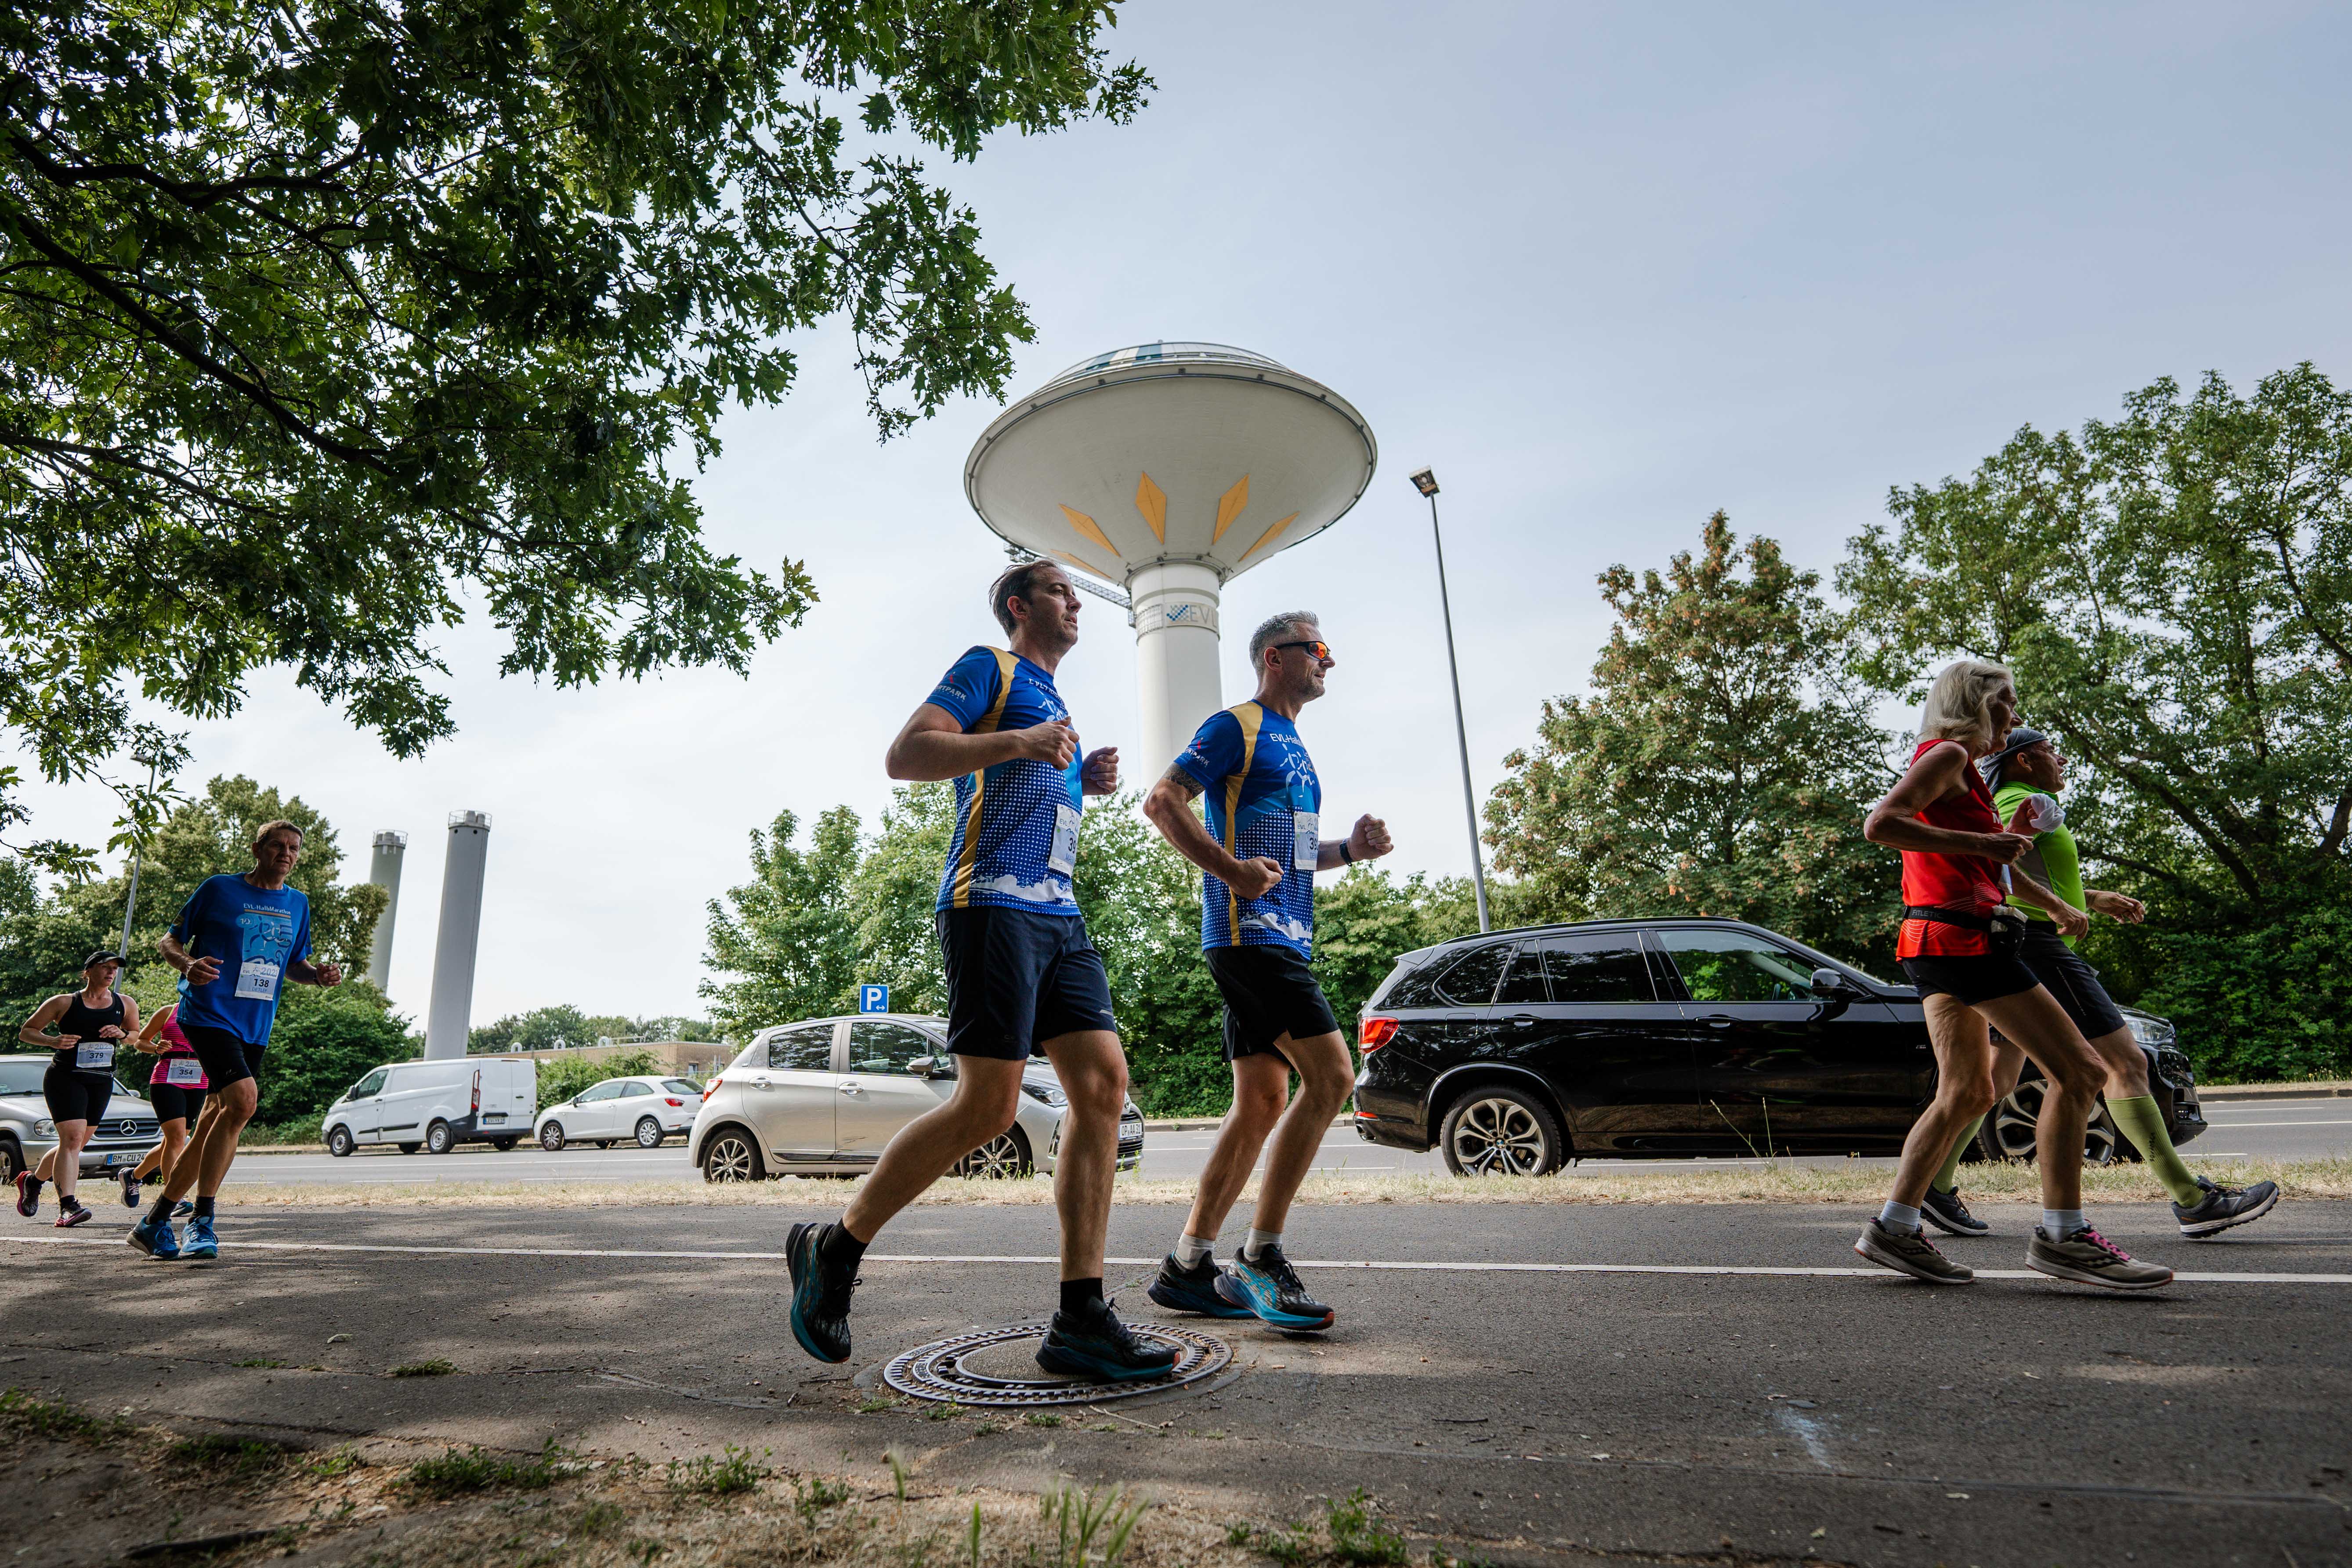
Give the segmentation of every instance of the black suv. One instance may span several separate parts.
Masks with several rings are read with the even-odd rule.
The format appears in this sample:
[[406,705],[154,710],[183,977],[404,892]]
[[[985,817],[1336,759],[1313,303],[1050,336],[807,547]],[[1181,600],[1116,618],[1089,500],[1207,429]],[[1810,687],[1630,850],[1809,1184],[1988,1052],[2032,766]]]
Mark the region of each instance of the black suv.
[[[1466,938],[1403,954],[1360,1016],[1355,1127],[1368,1142],[1420,1152],[1438,1145],[1455,1173],[1548,1173],[1570,1159],[1785,1154],[1895,1154],[1934,1089],[1935,1068],[1920,1003],[1913,988],[1879,980],[1773,931],[1739,921],[1675,918],[1553,925]],[[2167,1022],[2126,1008],[2176,1144],[2204,1131],[2189,1065]],[[1975,1153],[1991,1158],[2030,1158],[2042,1087],[2029,1063],[2026,1080],[1986,1119]],[[2102,1106],[2086,1143],[2085,1159],[2097,1163],[2128,1152]]]

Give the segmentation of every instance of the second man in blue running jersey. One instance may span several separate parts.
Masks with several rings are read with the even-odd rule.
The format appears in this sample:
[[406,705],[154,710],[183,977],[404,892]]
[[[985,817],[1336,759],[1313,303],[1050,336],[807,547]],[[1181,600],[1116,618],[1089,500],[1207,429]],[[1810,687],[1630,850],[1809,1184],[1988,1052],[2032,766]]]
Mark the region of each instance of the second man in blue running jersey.
[[1062,1298],[1036,1359],[1051,1372],[1108,1381],[1160,1376],[1173,1365],[1175,1352],[1131,1335],[1103,1296],[1103,1263],[1127,1070],[1102,961],[1088,938],[1072,891],[1083,795],[1112,794],[1118,779],[1114,748],[1085,754],[1054,681],[1055,668],[1077,640],[1078,591],[1056,564],[1035,560],[1006,570],[990,588],[990,609],[1008,635],[1009,648],[974,647],[959,658],[891,743],[885,765],[896,780],[956,782],[955,821],[936,905],[957,1082],[950,1099],[898,1131],[838,1223],[793,1226],[786,1247],[793,1292],[789,1318],[798,1342],[819,1360],[844,1362],[852,1349],[847,1318],[856,1267],[878,1230],[961,1159],[1013,1125],[1026,1058],[1036,1049],[1050,1059],[1069,1104],[1053,1174],[1061,1228]]
[[[1308,1296],[1281,1248],[1290,1203],[1352,1083],[1353,1066],[1344,1037],[1311,970],[1315,873],[1388,854],[1393,846],[1382,821],[1365,815],[1343,838],[1320,837],[1320,783],[1294,722],[1305,704],[1321,696],[1333,660],[1313,614],[1295,611],[1266,621],[1251,638],[1250,655],[1260,679],[1256,698],[1211,717],[1147,797],[1144,811],[1175,847],[1204,871],[1202,948],[1224,1003],[1224,1050],[1234,1078],[1234,1100],[1208,1160],[1184,1229],[1147,1294],[1163,1307],[1224,1317],[1254,1316],[1286,1330],[1328,1329],[1334,1312]],[[1231,1268],[1219,1272],[1211,1247],[1271,1136],[1272,1144],[1248,1240]],[[1207,795],[1207,824],[1193,814],[1192,800]]]

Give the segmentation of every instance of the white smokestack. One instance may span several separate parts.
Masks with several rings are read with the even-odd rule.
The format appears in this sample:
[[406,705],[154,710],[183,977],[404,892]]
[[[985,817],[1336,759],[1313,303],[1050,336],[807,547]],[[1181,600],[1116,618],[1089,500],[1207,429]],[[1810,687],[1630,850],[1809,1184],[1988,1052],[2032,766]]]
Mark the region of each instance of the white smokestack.
[[373,837],[370,883],[386,889],[388,900],[374,928],[367,970],[367,978],[381,990],[388,988],[389,962],[392,953],[406,838],[405,833],[386,829]]
[[487,813],[465,810],[448,817],[449,835],[427,1025],[426,1058],[460,1058],[467,1053],[490,820]]

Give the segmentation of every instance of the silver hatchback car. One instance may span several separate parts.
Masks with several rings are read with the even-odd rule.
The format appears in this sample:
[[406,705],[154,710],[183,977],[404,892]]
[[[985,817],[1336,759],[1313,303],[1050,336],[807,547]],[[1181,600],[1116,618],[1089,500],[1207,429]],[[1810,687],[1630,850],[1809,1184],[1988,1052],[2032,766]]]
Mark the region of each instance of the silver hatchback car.
[[[710,1084],[688,1140],[688,1153],[710,1182],[750,1180],[786,1174],[851,1177],[870,1170],[891,1138],[904,1124],[944,1101],[951,1092],[957,1067],[946,1046],[947,1020],[929,1016],[868,1015],[797,1023],[763,1031]],[[956,1175],[1011,1177],[1053,1171],[1067,1099],[1045,1059],[1034,1057],[1024,1072],[1022,1101],[1012,1128],[958,1163]],[[1118,1168],[1130,1171],[1139,1163],[1144,1134],[1142,1114],[1131,1100],[1125,1105],[1119,1130]]]

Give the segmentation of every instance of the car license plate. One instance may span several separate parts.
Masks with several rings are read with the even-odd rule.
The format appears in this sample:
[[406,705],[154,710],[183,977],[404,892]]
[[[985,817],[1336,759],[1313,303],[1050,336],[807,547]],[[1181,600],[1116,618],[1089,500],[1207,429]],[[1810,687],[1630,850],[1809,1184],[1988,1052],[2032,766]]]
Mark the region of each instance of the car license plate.
[[128,1165],[135,1165],[142,1156],[137,1153],[110,1153],[104,1157],[102,1168],[111,1169]]
[[481,1119],[484,1123],[504,1123],[507,1120],[507,1113],[491,1112],[483,1114]]

